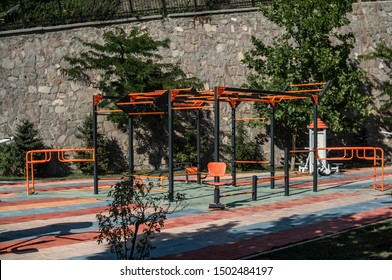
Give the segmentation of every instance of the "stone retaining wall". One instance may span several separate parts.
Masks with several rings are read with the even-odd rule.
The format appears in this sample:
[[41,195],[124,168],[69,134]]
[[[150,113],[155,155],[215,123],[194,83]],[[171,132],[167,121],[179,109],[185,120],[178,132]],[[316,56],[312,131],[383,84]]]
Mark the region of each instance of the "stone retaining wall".
[[[112,25],[63,27],[50,29],[35,29],[32,33],[26,32],[0,33],[0,139],[12,135],[18,123],[25,118],[33,121],[47,145],[56,148],[81,146],[75,136],[76,130],[87,114],[91,112],[93,95],[99,92],[95,89],[68,81],[60,74],[60,69],[66,65],[62,57],[67,55],[76,56],[83,48],[73,39],[78,38],[85,40],[102,42],[102,33],[118,25],[128,29],[136,26],[148,29],[153,38],[160,39],[170,38],[170,48],[161,53],[169,63],[179,61],[184,71],[203,80],[207,89],[219,85],[239,87],[246,82],[247,70],[241,63],[244,53],[252,47],[250,40],[252,35],[268,40],[280,34],[281,30],[266,20],[259,12],[252,10],[245,11],[232,13],[202,14],[190,16],[140,21],[118,22]],[[357,3],[350,17],[351,25],[349,26],[357,36],[357,43],[353,52],[355,56],[372,51],[379,40],[392,41],[392,1]],[[117,138],[124,148],[127,147],[127,136],[117,130],[114,125],[100,117],[100,126],[107,135]],[[381,62],[369,61],[363,65],[370,74],[380,76],[384,75]],[[222,106],[222,128],[226,127],[224,119],[230,112],[228,107]],[[251,115],[250,105],[242,106],[241,116]],[[144,163],[148,157],[142,156],[136,158],[139,163]]]

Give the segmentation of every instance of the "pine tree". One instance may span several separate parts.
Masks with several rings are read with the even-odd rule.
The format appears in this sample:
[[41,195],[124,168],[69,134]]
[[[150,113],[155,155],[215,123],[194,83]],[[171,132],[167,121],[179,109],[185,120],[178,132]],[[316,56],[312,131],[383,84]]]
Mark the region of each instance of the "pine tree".
[[[93,120],[91,114],[84,119],[82,124],[78,128],[77,126],[77,131],[75,135],[77,139],[81,140],[82,144],[85,148],[93,148]],[[101,133],[97,132],[97,140],[98,152],[97,156],[98,166],[98,172],[102,174],[102,173],[106,173],[107,169],[108,163],[105,150],[106,143],[106,139],[104,137]],[[82,173],[87,174],[93,174],[93,162],[80,162],[76,164]],[[83,152],[78,152],[77,155],[78,158],[90,158],[91,156],[90,154]]]
[[[13,173],[18,176],[25,174],[26,162],[26,155],[27,151],[44,149],[45,147],[43,140],[39,135],[39,131],[34,128],[34,124],[28,120],[24,120],[22,123],[17,126],[16,132],[14,136],[14,141],[12,150],[14,162],[10,164],[14,164],[14,168]],[[37,165],[38,170],[40,167],[40,165]]]

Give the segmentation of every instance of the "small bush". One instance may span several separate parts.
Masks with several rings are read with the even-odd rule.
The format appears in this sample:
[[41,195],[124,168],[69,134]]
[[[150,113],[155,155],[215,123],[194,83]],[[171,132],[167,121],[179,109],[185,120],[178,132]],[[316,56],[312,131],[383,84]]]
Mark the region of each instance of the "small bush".
[[113,185],[107,196],[113,199],[105,211],[108,215],[101,213],[96,216],[98,221],[100,234],[96,237],[98,244],[108,242],[112,253],[116,254],[117,259],[149,259],[154,248],[151,241],[155,236],[163,227],[168,214],[181,209],[185,208],[185,195],[178,193],[174,197],[173,202],[169,202],[168,195],[160,193],[152,193],[153,185],[144,186],[135,182],[133,176],[129,180],[123,181]]

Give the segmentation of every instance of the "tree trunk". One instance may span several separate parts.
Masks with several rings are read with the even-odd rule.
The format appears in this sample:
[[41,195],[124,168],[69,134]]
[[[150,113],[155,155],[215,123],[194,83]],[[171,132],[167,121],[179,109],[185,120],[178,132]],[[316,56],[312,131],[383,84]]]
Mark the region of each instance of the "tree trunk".
[[136,245],[136,241],[138,232],[139,226],[140,225],[138,221],[135,225],[134,235],[132,239],[131,246],[130,258],[128,259],[132,260],[133,258],[134,250]]

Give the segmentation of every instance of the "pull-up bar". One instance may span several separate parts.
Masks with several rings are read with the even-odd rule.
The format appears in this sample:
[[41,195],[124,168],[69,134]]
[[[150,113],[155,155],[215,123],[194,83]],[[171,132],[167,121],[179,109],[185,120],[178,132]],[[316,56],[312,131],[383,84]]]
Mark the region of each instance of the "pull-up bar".
[[[225,87],[219,87],[215,88],[215,104],[221,101],[228,102],[232,108],[232,179],[234,186],[236,183],[236,142],[235,144],[236,109],[241,102],[245,102],[264,103],[269,104],[270,108],[270,172],[271,188],[275,188],[275,144],[274,140],[275,136],[275,104],[286,101],[291,101],[305,99],[310,99],[313,103],[314,112],[313,116],[314,120],[317,120],[317,113],[318,105],[321,99],[330,86],[330,81],[326,82],[308,83],[287,85],[282,91],[275,91],[252,89]],[[219,132],[215,130],[215,149],[219,149]],[[313,181],[313,190],[317,192],[317,174],[314,174]],[[215,119],[219,119],[219,105],[215,105]],[[215,161],[219,161],[219,153],[215,151]],[[315,134],[314,141],[316,148],[317,146],[317,134]],[[219,123],[215,122],[215,129],[219,129]],[[316,126],[314,130],[318,130]],[[206,92],[203,93],[212,95]],[[313,157],[316,157],[315,152]]]

